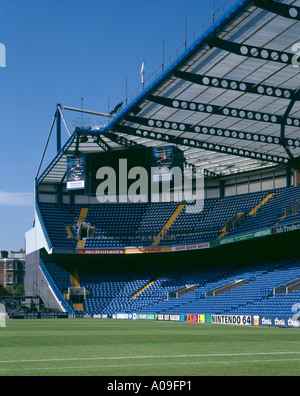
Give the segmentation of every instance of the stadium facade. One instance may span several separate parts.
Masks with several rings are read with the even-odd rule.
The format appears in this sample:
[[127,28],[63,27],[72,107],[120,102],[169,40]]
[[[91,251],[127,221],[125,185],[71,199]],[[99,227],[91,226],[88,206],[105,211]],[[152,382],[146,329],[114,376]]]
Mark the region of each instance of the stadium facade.
[[[63,105],[57,106],[35,181],[35,225],[26,235],[26,293],[32,297],[33,283],[47,307],[76,315],[152,319],[241,324],[298,324],[297,302],[300,295],[300,261],[298,245],[300,226],[300,135],[299,40],[300,4],[293,1],[240,0],[226,3],[213,18],[211,24],[193,34],[169,60],[135,92],[115,114],[87,113],[106,117],[110,120],[102,126],[77,126],[71,134],[64,119],[64,111],[77,110]],[[158,175],[151,172],[146,184],[161,188],[168,181],[168,195],[161,192],[154,197],[148,192],[142,200],[141,183],[136,190],[141,202],[124,202],[130,177],[125,188],[122,180],[113,184],[112,191],[105,195],[107,203],[99,203],[99,168],[104,167],[116,170],[116,164],[122,159],[133,168],[159,170]],[[203,177],[203,199],[169,199],[175,195],[174,170],[176,166],[189,177],[193,187],[195,173],[200,169]],[[56,126],[57,156],[41,171],[50,137]],[[65,124],[70,138],[63,146],[60,133]]]

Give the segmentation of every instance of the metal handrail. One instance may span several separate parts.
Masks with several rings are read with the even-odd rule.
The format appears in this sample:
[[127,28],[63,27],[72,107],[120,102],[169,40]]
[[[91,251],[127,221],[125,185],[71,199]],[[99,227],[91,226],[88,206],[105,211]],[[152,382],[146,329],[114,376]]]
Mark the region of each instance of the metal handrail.
[[[165,69],[173,63],[190,45],[194,43],[197,39],[206,29],[212,25],[234,4],[239,0],[226,0],[221,7],[214,11],[209,18],[202,23],[179,47],[179,48],[170,55],[165,62],[158,67],[150,76],[146,78],[144,83],[137,88],[129,95],[127,97],[123,103],[126,105],[132,101],[148,86],[161,74],[163,73]],[[123,105],[122,109],[125,107]]]

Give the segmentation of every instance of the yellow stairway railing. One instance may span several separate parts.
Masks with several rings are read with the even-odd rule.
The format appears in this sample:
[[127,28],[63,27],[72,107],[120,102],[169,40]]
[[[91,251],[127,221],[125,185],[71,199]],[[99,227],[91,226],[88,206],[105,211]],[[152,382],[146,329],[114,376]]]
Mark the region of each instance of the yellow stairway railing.
[[77,224],[77,226],[81,225],[79,224],[85,221],[88,213],[88,208],[82,208],[80,212]]
[[152,244],[151,246],[156,246],[159,244],[161,236],[164,236],[174,223],[180,214],[183,210],[185,208],[186,204],[180,204],[176,209],[165,225],[156,238],[156,239]]
[[73,303],[73,310],[76,311],[82,311],[84,310],[84,306],[83,303]]
[[151,286],[167,272],[165,271],[158,275],[150,281],[140,289],[130,298],[132,299],[136,299],[138,295],[139,295],[146,290]]
[[79,240],[77,243],[77,244],[76,248],[80,248],[78,249],[83,248],[84,248],[86,243],[86,240]]
[[70,275],[71,287],[78,288],[80,288],[81,287],[80,282],[80,278],[79,267],[76,265],[74,265],[70,270]]
[[69,239],[73,239],[74,237],[71,230],[70,226],[65,226],[68,236]]
[[[256,216],[257,213],[259,209],[267,203],[275,194],[276,193],[271,193],[267,195],[255,208],[250,211],[248,215],[251,216]],[[226,225],[222,230],[220,235],[218,238],[218,239],[222,238],[227,234],[226,227]]]
[[223,238],[225,236],[227,232],[226,231],[226,227],[224,227],[221,232],[220,236],[217,238],[219,239]]
[[254,216],[256,215],[258,210],[268,202],[275,194],[276,193],[272,193],[270,194],[266,197],[249,213],[250,216]]
[[[79,269],[78,265],[74,265],[70,270],[70,275],[71,287],[75,288],[79,288],[81,287],[80,282],[80,276]],[[84,306],[83,303],[73,303],[73,307],[74,311],[82,311],[84,310]]]
[[285,215],[279,219],[278,223],[274,224],[276,225],[280,225],[278,224],[286,218],[286,215]]

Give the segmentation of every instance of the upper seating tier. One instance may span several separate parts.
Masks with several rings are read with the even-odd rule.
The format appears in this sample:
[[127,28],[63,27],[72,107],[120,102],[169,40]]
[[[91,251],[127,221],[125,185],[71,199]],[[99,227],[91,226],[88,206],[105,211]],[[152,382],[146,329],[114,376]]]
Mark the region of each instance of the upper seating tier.
[[[60,248],[76,248],[77,245],[81,210],[85,208],[87,213],[84,222],[93,226],[93,233],[84,236],[86,248],[111,248],[146,247],[151,246],[155,240],[157,246],[191,244],[212,241],[224,236],[241,234],[272,227],[278,224],[288,224],[300,220],[300,214],[287,217],[283,216],[287,207],[300,199],[300,186],[269,191],[263,191],[226,197],[222,199],[207,199],[203,202],[187,203],[182,211],[171,223],[165,235],[157,238],[178,207],[178,203],[144,203],[130,204],[122,203],[62,205],[42,203],[38,204],[42,219],[53,247]],[[238,213],[245,213],[244,222],[228,233],[223,232],[225,224]],[[269,194],[271,198],[261,206],[261,204]]]

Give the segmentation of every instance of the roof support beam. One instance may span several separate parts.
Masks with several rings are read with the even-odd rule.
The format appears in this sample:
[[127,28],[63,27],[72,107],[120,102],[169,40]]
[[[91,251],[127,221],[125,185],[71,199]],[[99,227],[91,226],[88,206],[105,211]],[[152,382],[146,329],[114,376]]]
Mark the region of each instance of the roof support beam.
[[210,76],[200,75],[192,73],[178,71],[174,73],[175,77],[188,81],[192,82],[196,84],[209,87],[235,91],[245,93],[255,94],[270,97],[274,97],[282,99],[291,99],[295,91],[289,89],[279,88],[274,87],[260,84],[260,85],[247,82],[242,82],[234,80],[216,77]]
[[300,21],[300,8],[295,6],[291,5],[284,4],[273,1],[267,0],[254,0],[254,5],[257,7],[273,13],[284,17],[286,18]]
[[122,146],[129,147],[129,148],[138,147],[144,147],[144,145],[140,144],[139,144],[124,137],[120,136],[117,135],[111,132],[108,132],[104,135],[107,137],[112,141]]
[[[188,132],[207,136],[216,136],[224,138],[229,138],[239,140],[249,141],[278,145],[282,145],[280,137],[272,136],[264,134],[220,128],[218,127],[210,127],[202,125],[196,125],[174,122],[164,121],[153,119],[149,119],[140,117],[130,116],[126,116],[125,120],[135,124],[138,124],[149,127],[175,131],[182,133]],[[286,143],[288,147],[300,147],[300,140],[294,139],[289,139]]]
[[216,47],[227,51],[234,54],[250,58],[260,59],[260,60],[277,62],[282,64],[291,65],[294,54],[292,54],[275,50],[263,48],[242,44],[240,44],[228,41],[216,37],[209,40],[208,44],[212,48]]
[[67,175],[67,171],[65,171],[64,175],[59,184],[60,185],[62,185]]
[[[271,114],[235,108],[226,107],[222,107],[214,105],[201,103],[191,102],[176,99],[172,99],[156,96],[149,95],[147,98],[148,100],[168,107],[173,108],[180,110],[186,110],[194,112],[199,112],[208,114],[213,115],[219,115],[225,117],[230,117],[249,120],[251,121],[262,122],[281,125],[283,121],[283,117]],[[293,118],[289,117],[285,123],[291,126],[299,127],[300,123],[300,119]]]
[[61,149],[61,115],[59,109],[61,106],[59,103],[57,106],[56,122],[57,140],[57,153],[59,153]]
[[57,113],[56,111],[51,125],[51,126],[47,139],[43,152],[38,168],[36,175],[36,179],[38,178],[39,174],[47,149],[51,135],[53,130],[57,115]]
[[73,107],[60,105],[60,108],[63,109],[72,111],[77,112],[89,114],[110,118],[114,118],[114,115],[109,114],[101,112],[92,111],[88,110],[75,108]]
[[[122,146],[129,147],[127,148],[138,147],[145,147],[141,144],[139,144],[133,141],[131,141],[125,137],[123,137],[116,135],[112,132],[107,132],[103,135],[108,138],[112,141]],[[106,151],[108,151],[112,149],[112,147],[107,144],[100,136],[99,133],[95,134],[91,128],[87,129],[81,128],[76,128],[75,130],[76,134],[80,136],[82,135],[89,136],[87,135],[93,136],[97,136],[97,140],[96,143],[102,148]]]
[[296,92],[287,109],[284,115],[282,120],[281,131],[280,142],[283,146],[285,150],[291,159],[295,159],[289,149],[289,144],[288,144],[290,139],[287,139],[285,136],[286,124],[288,117],[289,119],[289,114],[290,114],[297,100],[299,100],[300,96],[300,87]]
[[109,144],[106,143],[103,138],[98,135],[97,138],[97,143],[104,151],[108,152],[108,151],[112,150],[112,149]]
[[39,185],[43,180],[50,172],[55,166],[59,161],[61,157],[67,153],[70,147],[73,143],[76,137],[76,134],[73,134],[62,149],[60,151],[52,161],[47,168],[39,178],[36,182],[36,185]]
[[230,155],[253,159],[258,160],[265,162],[269,162],[279,164],[283,164],[288,163],[288,159],[284,157],[257,152],[241,148],[212,143],[183,137],[177,137],[172,135],[137,129],[126,126],[119,125],[115,128],[115,132],[125,133],[126,134],[157,141],[162,141],[169,144],[173,144],[195,148]]

